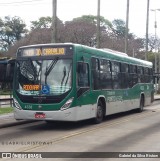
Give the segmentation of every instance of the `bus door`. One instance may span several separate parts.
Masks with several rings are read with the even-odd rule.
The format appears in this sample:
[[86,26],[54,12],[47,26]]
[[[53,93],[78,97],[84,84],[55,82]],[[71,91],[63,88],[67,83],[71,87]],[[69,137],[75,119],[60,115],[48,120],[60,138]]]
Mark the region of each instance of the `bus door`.
[[89,68],[90,70],[89,62],[85,61],[81,62],[78,62],[77,65],[77,103],[80,108],[84,108],[83,109],[81,112],[81,117],[83,112],[83,115],[86,119],[89,115],[90,117],[90,112],[91,110],[89,104],[91,104],[91,100],[90,87],[90,75]]

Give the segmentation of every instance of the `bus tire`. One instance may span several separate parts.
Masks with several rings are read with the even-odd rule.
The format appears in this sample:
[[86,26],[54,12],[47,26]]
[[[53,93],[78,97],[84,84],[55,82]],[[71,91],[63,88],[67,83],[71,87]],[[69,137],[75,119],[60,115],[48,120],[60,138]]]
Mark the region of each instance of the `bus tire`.
[[102,122],[104,117],[104,108],[103,104],[101,100],[99,100],[98,103],[97,107],[96,116],[94,119],[94,123],[98,124]]
[[144,109],[144,96],[142,95],[140,100],[139,109],[138,107],[137,112],[139,112],[139,113],[143,111]]

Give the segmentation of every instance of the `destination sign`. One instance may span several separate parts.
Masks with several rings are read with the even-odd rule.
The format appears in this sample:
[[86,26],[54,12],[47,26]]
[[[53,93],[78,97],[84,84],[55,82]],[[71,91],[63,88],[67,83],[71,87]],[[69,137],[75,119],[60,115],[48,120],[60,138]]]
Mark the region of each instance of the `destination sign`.
[[65,55],[65,48],[48,47],[44,47],[46,48],[26,48],[21,51],[21,56],[26,56],[26,57],[30,56],[28,57],[33,56],[44,56],[59,55]]
[[41,85],[23,85],[23,90],[28,91],[37,91],[41,90]]

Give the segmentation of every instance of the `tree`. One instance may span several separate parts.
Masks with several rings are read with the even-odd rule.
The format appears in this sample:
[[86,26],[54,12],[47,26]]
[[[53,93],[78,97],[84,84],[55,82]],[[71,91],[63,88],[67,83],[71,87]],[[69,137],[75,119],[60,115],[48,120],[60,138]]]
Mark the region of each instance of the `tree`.
[[[31,21],[31,31],[34,31],[34,29],[37,33],[38,29],[40,32],[40,29],[48,29],[48,33],[49,31],[51,36],[52,34],[52,30],[53,32],[52,27],[52,18],[48,16],[49,17],[42,17],[35,21]],[[57,38],[57,42],[63,42],[63,38],[64,26],[63,22],[58,18],[57,19],[57,36],[58,34]]]
[[51,28],[52,22],[52,18],[48,16],[49,17],[41,17],[36,21],[31,21],[31,30],[43,28]]
[[[90,46],[95,46],[96,38],[96,30],[97,20],[97,16],[91,15],[83,15],[83,16],[76,18],[75,18],[71,21],[69,21],[65,22],[65,41],[73,42],[74,43],[78,43]],[[100,27],[101,33],[103,33],[107,31],[111,30],[111,26],[112,24],[107,20],[103,17],[101,16],[100,20],[101,28]]]
[[65,42],[70,42],[77,43],[85,45],[91,46],[92,40],[94,39],[96,31],[96,27],[95,25],[90,23],[85,20],[77,20],[79,21],[75,20],[77,21],[70,21],[65,23]]
[[116,34],[117,37],[125,37],[126,27],[126,26],[125,22],[121,19],[116,19],[112,21],[112,25],[113,25],[112,31]]
[[18,17],[11,17],[7,16],[3,19],[5,20],[0,19],[0,25],[1,29],[0,30],[0,41],[1,39],[0,48],[1,48],[6,51],[6,49],[7,51],[9,46],[13,45],[14,42],[21,39],[27,32],[26,28],[26,24]]
[[[91,15],[83,15],[83,16],[76,18],[73,19],[73,21],[78,21],[82,20],[83,21],[87,21],[87,22],[92,24],[97,25],[97,16]],[[106,19],[102,16],[100,16],[100,23],[101,31],[103,31],[103,29],[111,30],[112,28],[112,23],[108,20]]]
[[[57,42],[63,43],[64,42],[69,42],[82,44],[90,46],[95,46],[96,40],[96,29],[97,17],[92,15],[85,15],[81,17],[75,18],[71,21],[68,21],[64,23],[60,20],[58,19],[57,27],[58,31],[57,36]],[[41,17],[36,21],[32,21],[32,29],[26,36],[21,39],[17,41],[14,41],[14,46],[10,46],[8,53],[7,51],[8,56],[15,56],[16,51],[18,47],[26,45],[45,43],[50,43],[51,41],[51,34],[52,30],[51,25],[51,18],[49,17]],[[120,19],[116,19],[111,23],[106,19],[103,17],[101,17],[101,37],[100,41],[102,49],[103,48],[108,48],[119,51],[124,52],[124,48],[125,30],[126,30],[125,23],[124,21]],[[128,47],[129,55],[144,59],[144,47],[145,43],[144,39],[139,38],[134,35],[135,34],[129,33],[128,40]],[[4,26],[4,21],[0,20],[0,26]],[[154,47],[153,44],[152,47]]]

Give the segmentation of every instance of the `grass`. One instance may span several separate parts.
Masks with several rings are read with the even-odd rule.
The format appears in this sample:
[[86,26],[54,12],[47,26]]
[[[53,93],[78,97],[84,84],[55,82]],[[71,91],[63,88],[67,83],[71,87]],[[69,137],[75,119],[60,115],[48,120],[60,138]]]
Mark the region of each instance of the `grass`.
[[0,108],[0,115],[9,113],[13,112],[13,108],[11,107],[6,107],[4,108]]

